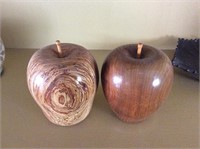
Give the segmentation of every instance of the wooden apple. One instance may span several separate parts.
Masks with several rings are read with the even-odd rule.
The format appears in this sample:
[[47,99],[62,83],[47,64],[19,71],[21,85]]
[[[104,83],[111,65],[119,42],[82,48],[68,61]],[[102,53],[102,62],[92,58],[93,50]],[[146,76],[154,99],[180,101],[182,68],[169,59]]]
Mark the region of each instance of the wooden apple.
[[119,47],[111,52],[106,59],[103,65],[101,74],[102,84],[103,90],[108,103],[114,113],[122,120],[128,122],[135,122],[140,121],[146,118],[159,108],[159,107],[168,94],[172,85],[173,81],[173,70],[171,62],[169,59],[162,51],[146,45],[138,44],[138,46],[135,44],[130,44]]
[[80,122],[86,118],[89,113],[91,109],[98,84],[98,70],[96,62],[92,55],[84,48],[78,45],[66,43],[62,43],[62,44],[57,41],[57,45],[55,44],[47,46],[35,52],[31,58],[28,65],[27,70],[27,81],[30,92],[33,97],[45,115],[52,123],[63,126],[67,126],[76,124]]

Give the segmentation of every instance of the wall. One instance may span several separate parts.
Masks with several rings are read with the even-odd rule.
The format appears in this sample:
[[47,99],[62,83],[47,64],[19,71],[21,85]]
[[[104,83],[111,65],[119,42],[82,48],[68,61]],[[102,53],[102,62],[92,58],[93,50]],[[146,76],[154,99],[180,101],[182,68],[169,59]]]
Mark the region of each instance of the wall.
[[173,1],[168,0],[164,1],[158,0],[153,0],[133,1],[129,0],[122,1],[118,0],[86,0],[88,1],[80,0],[53,1],[47,0],[33,1],[8,1],[5,0],[1,2],[1,35],[7,48],[39,48],[52,43],[57,39],[59,39],[64,42],[70,42],[82,45],[90,49],[112,49],[122,44],[142,42],[160,48],[168,49],[175,48],[178,37],[193,38],[199,37],[198,31],[199,31],[199,20],[200,9],[198,0],[187,0]]

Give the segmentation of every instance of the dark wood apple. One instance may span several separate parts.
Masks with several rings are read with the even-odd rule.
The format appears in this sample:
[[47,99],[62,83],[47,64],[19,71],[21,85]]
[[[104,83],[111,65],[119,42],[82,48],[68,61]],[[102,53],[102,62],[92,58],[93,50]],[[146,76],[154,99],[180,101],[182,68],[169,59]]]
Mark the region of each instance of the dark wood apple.
[[[112,51],[105,60],[102,69],[101,77],[103,90],[108,103],[114,113],[122,120],[128,122],[135,122],[140,121],[146,118],[159,108],[159,107],[168,94],[172,85],[173,81],[173,70],[171,62],[167,56],[160,50],[158,50],[150,46],[138,44],[138,46],[135,44],[130,44],[119,47]],[[140,51],[142,47],[142,52]]]
[[35,52],[31,58],[28,65],[27,70],[27,81],[30,92],[33,97],[45,115],[52,123],[64,126],[74,125],[82,121],[89,113],[91,109],[98,84],[98,70],[96,62],[92,55],[84,48],[78,45],[66,43],[61,44],[57,41],[57,45],[55,44],[47,46]]

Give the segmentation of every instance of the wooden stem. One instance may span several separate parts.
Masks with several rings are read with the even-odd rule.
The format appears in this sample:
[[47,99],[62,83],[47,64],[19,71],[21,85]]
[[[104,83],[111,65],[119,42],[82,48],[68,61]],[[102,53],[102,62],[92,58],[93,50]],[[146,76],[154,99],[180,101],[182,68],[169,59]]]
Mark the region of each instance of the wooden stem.
[[143,44],[142,43],[138,43],[137,48],[137,58],[140,58],[141,57],[142,47],[143,49]]
[[60,45],[60,41],[58,40],[56,40],[57,49],[60,56],[62,55],[62,51]]

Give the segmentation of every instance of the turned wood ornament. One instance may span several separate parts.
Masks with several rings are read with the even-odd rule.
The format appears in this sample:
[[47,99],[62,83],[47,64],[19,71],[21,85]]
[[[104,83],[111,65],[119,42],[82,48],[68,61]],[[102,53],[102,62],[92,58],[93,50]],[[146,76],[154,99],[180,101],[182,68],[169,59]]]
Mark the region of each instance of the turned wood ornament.
[[150,46],[145,45],[141,44],[135,44],[125,45],[117,48],[111,52],[105,60],[102,69],[101,77],[103,90],[108,103],[113,112],[122,120],[128,122],[137,122],[143,120],[148,117],[159,108],[164,99],[166,98],[171,88],[173,81],[173,70],[172,65],[170,60],[165,53]]
[[80,122],[86,118],[90,111],[92,107],[95,94],[97,89],[98,83],[98,70],[97,65],[95,60],[88,50],[78,45],[67,43],[60,43],[60,41],[56,41],[56,44],[50,45],[43,48],[35,52],[31,58],[28,65],[27,70],[27,77],[28,87],[31,94],[45,115],[52,123],[63,126],[68,126],[76,124]]

